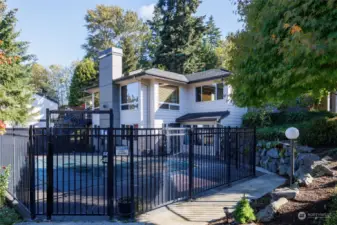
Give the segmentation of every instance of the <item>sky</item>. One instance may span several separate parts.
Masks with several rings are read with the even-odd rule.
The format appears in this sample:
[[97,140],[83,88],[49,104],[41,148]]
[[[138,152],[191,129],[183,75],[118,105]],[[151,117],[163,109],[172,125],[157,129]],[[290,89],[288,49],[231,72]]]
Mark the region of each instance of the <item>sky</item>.
[[[153,10],[156,0],[60,0],[7,0],[8,9],[18,8],[17,17],[18,21],[16,29],[22,32],[19,39],[30,43],[28,52],[37,56],[38,62],[44,66],[55,64],[66,66],[70,65],[73,61],[82,59],[85,53],[81,46],[86,42],[87,32],[85,26],[84,17],[88,9],[94,9],[97,4],[117,5],[125,9],[137,11],[142,18],[147,19],[151,19]],[[234,13],[235,7],[230,0],[203,0],[198,10],[197,15],[213,16],[217,25],[225,37],[229,33],[242,28],[242,23],[238,22],[238,16]]]

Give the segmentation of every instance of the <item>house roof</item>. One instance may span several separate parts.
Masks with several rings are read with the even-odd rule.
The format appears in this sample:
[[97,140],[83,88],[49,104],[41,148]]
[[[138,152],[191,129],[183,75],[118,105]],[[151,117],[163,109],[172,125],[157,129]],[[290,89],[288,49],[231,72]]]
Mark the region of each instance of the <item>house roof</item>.
[[220,111],[216,112],[212,112],[194,113],[189,113],[176,119],[176,122],[180,123],[183,122],[190,122],[211,121],[218,122],[229,115],[231,113],[228,111]]
[[188,80],[189,82],[187,83],[192,83],[199,82],[216,79],[217,79],[230,76],[230,72],[228,70],[222,69],[211,69],[205,71],[194,73],[186,75],[185,76]]
[[55,102],[53,103],[59,104],[59,102],[55,99],[50,97],[45,94],[41,93],[36,93],[34,94],[41,96],[39,97],[43,97],[49,100],[50,101]]
[[[114,80],[114,82],[120,82],[125,81],[131,79],[138,78],[144,76],[150,76],[162,79],[185,83],[185,84],[194,83],[212,80],[228,77],[231,73],[227,70],[223,69],[213,69],[195,73],[184,75],[172,72],[161,70],[156,68],[152,68],[146,70],[142,69],[131,72],[130,72],[128,76],[125,76],[125,75],[120,78]],[[85,91],[90,93],[90,91],[92,91],[96,92],[99,87],[97,86],[91,86],[93,87],[86,88]]]

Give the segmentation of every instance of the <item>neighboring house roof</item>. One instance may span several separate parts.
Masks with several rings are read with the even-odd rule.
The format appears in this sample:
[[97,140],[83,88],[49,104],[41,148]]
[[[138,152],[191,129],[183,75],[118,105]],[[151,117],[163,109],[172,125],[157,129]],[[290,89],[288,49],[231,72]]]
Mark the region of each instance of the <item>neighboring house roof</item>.
[[59,104],[59,102],[57,100],[50,97],[44,94],[40,93],[36,93],[34,94],[41,96],[39,97],[43,97],[57,104]]
[[189,113],[176,119],[176,122],[180,123],[183,122],[190,122],[209,121],[213,121],[218,122],[229,115],[231,113],[228,111],[219,111],[217,112],[213,112],[195,113]]

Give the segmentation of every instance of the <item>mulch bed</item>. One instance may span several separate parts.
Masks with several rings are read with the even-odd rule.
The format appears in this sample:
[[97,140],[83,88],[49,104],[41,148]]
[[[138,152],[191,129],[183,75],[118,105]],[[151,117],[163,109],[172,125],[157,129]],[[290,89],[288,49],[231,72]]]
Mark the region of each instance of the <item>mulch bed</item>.
[[[292,199],[280,209],[278,214],[275,216],[274,220],[268,223],[255,223],[258,225],[299,225],[303,224],[310,225],[320,225],[324,223],[324,218],[327,214],[330,201],[331,201],[331,197],[334,193],[336,189],[337,181],[337,177],[336,175],[333,177],[329,177],[325,176],[314,179],[313,183],[308,186],[310,187],[300,187],[300,192],[293,201]],[[256,213],[270,203],[270,198],[269,193],[261,198],[254,201],[251,204],[253,208]],[[222,225],[227,224],[225,219],[221,219],[208,224],[211,225]],[[334,170],[337,175],[337,162],[333,162],[329,164],[330,169]],[[298,212],[305,212],[307,217],[306,219],[302,220],[298,219]]]

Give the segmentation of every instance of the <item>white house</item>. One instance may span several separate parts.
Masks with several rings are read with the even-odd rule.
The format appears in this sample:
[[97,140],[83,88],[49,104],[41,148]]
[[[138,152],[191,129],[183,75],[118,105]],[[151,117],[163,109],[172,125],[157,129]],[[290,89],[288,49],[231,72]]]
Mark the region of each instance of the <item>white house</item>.
[[[144,128],[178,127],[185,126],[215,126],[219,124],[227,126],[240,126],[242,121],[242,115],[247,112],[247,108],[240,108],[234,105],[230,99],[231,91],[231,87],[224,84],[224,78],[230,75],[229,71],[222,69],[214,69],[186,75],[156,69],[140,70],[132,72],[127,76],[123,76],[122,71],[122,50],[117,48],[111,48],[101,52],[99,57],[100,61],[99,70],[99,86],[90,88],[85,91],[93,95],[97,92],[100,92],[100,110],[106,110],[112,108],[114,113],[114,127],[127,127],[131,125],[135,127]],[[101,115],[98,126],[107,127],[110,123],[105,115]]]
[[34,94],[33,97],[34,100],[32,104],[33,110],[32,108],[32,113],[34,113],[34,116],[27,122],[26,126],[28,126],[32,125],[36,127],[46,127],[46,109],[48,108],[51,110],[57,110],[59,105],[58,106],[58,102],[44,95],[40,94]]

